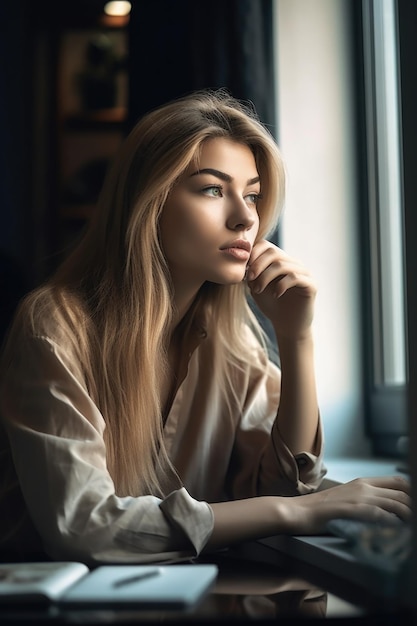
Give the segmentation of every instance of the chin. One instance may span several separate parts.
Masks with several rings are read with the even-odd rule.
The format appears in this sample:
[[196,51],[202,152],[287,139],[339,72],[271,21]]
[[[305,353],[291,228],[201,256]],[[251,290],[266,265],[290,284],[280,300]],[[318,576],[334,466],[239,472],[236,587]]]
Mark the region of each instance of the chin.
[[245,272],[241,272],[238,274],[234,274],[233,276],[229,275],[228,277],[225,277],[214,279],[211,282],[225,286],[230,285],[238,284],[242,283],[245,277],[246,271]]

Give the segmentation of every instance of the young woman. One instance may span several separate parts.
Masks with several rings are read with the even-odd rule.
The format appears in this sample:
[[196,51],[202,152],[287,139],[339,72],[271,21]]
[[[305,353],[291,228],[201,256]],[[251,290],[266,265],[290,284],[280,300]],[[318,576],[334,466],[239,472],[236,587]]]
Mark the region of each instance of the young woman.
[[[199,92],[162,106],[141,119],[126,140],[106,180],[96,214],[79,245],[47,283],[26,297],[18,310],[3,356],[1,400],[1,538],[8,553],[85,561],[155,561],[194,555],[241,541],[279,533],[319,534],[333,516],[375,520],[407,519],[411,512],[407,484],[401,477],[361,480],[317,492],[324,475],[322,434],[315,385],[312,330],[315,284],[305,268],[266,238],[276,225],[284,194],[284,168],[278,148],[253,111],[223,92]],[[269,358],[267,342],[251,308],[255,305],[269,319],[276,335],[280,361],[279,369]]]

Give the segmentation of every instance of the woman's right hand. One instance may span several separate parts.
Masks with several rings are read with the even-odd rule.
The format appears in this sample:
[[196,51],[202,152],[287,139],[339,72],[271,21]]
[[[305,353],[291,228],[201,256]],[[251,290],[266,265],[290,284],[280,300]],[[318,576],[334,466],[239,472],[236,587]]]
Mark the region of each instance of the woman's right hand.
[[[331,519],[342,518],[355,520],[393,524],[399,521],[408,522],[411,516],[410,484],[406,479],[400,476],[387,477],[360,478],[310,494],[290,498],[283,504],[280,499],[279,507],[280,518],[283,513],[288,525],[287,533],[300,535],[305,534],[319,534],[326,531],[326,525]],[[282,503],[285,511],[280,508]]]

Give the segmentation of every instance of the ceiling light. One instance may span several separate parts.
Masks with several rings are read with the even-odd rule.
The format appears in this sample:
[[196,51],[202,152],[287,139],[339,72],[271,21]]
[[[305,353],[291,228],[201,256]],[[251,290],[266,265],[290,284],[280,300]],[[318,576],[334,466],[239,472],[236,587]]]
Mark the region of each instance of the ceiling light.
[[131,3],[127,1],[118,0],[116,1],[107,2],[104,7],[104,11],[107,15],[119,17],[128,15],[131,10]]

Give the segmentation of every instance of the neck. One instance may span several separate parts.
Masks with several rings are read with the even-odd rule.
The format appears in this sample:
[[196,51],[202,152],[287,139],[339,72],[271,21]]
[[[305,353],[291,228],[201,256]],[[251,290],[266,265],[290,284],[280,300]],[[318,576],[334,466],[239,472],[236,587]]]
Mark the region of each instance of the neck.
[[172,320],[171,331],[171,338],[175,331],[175,330],[184,318],[188,312],[200,288],[188,289],[183,286],[177,287],[179,286],[175,285],[174,306],[174,315]]

